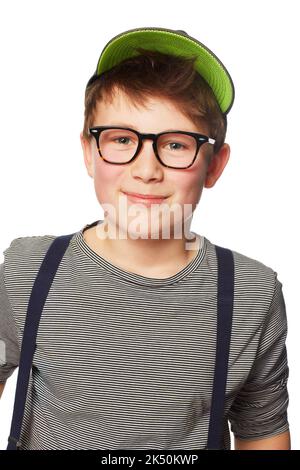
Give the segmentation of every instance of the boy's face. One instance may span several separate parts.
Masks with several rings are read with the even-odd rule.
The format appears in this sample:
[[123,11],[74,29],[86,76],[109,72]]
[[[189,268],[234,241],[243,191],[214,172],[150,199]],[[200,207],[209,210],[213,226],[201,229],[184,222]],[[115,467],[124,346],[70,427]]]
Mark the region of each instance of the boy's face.
[[[164,225],[169,224],[171,232],[174,225],[183,224],[184,220],[191,215],[200,199],[203,187],[212,187],[220,176],[229,159],[230,149],[228,144],[224,144],[220,151],[213,157],[209,164],[204,153],[212,150],[212,146],[206,143],[200,147],[197,157],[192,166],[186,169],[175,169],[164,167],[157,159],[153,150],[151,140],[145,139],[139,154],[134,161],[124,165],[115,165],[105,162],[98,154],[95,138],[89,143],[83,137],[81,132],[81,141],[84,154],[85,164],[89,175],[93,178],[97,198],[102,207],[106,210],[108,205],[114,207],[115,215],[107,213],[107,220],[127,233],[128,227],[131,223],[130,232],[138,232],[133,221],[139,219],[140,224],[138,230],[139,235],[143,233],[145,238],[151,238],[151,219],[150,213],[154,207],[133,204],[123,192],[159,195],[167,196],[163,202],[171,213],[170,217],[165,217]],[[158,133],[170,130],[178,130],[202,133],[209,136],[206,126],[199,128],[176,108],[170,101],[156,97],[151,98],[147,103],[147,108],[142,107],[136,108],[119,89],[111,103],[102,101],[98,103],[93,126],[118,126],[132,128],[143,133]],[[142,209],[138,212],[128,212],[131,205]],[[128,206],[124,213],[124,204],[120,210],[120,199]],[[184,205],[189,205],[189,209],[184,217]],[[119,215],[123,214],[122,221]]]

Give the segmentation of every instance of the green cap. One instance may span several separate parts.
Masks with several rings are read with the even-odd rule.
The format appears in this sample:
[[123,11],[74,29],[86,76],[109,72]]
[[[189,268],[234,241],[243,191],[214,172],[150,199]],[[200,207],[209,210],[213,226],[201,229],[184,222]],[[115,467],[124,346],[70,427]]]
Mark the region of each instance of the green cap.
[[209,49],[203,44],[182,30],[173,30],[164,28],[146,27],[142,28],[132,29],[121,33],[111,39],[106,45],[102,51],[97,64],[96,71],[87,83],[87,87],[103,73],[109,70],[124,60],[140,54],[134,49],[141,46],[145,49],[184,57],[197,56],[195,63],[195,69],[205,80],[211,88],[223,114],[227,114],[232,107],[235,95],[233,82],[229,73],[218,57]]

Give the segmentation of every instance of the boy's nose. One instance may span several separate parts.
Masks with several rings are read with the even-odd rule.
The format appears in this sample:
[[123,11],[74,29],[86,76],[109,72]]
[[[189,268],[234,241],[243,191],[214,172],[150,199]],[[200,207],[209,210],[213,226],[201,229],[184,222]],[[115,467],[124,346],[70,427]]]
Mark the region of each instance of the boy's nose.
[[141,148],[139,153],[135,159],[131,164],[131,169],[133,173],[133,176],[138,176],[144,179],[155,178],[161,178],[163,171],[163,167],[158,160],[155,154],[152,143],[150,139],[143,140]]
[[142,161],[143,165],[148,164],[160,164],[155,154],[153,146],[153,141],[150,139],[143,139],[141,147],[139,153],[134,161],[135,162]]

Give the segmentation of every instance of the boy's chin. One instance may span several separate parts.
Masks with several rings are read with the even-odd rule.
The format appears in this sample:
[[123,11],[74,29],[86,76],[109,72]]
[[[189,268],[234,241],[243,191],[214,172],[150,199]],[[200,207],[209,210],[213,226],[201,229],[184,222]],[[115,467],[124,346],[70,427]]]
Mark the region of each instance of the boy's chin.
[[[127,234],[127,238],[133,239],[158,240],[170,240],[176,232],[175,228],[173,224],[168,222],[163,223],[162,220],[158,220],[151,224],[151,221],[145,222],[137,225],[133,222],[131,223],[129,222],[127,226],[120,226],[120,232]],[[176,238],[182,238],[181,222],[177,228],[177,234]]]
[[105,237],[113,239],[132,239],[136,240],[141,239],[158,240],[162,239],[166,240],[175,238],[178,239],[184,238],[184,233],[182,217],[177,214],[177,217],[165,217],[161,214],[152,214],[152,217],[146,210],[143,214],[139,214],[139,216],[133,216],[125,213],[111,214],[105,217],[105,222],[101,227],[101,232],[105,233]]

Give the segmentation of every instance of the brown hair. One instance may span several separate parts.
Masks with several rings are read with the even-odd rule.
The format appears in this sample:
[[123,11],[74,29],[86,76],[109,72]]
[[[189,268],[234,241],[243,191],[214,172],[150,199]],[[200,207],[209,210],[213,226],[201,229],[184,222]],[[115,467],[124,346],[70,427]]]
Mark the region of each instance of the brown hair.
[[92,137],[87,129],[93,125],[97,102],[103,100],[108,101],[113,99],[115,87],[121,90],[131,101],[136,106],[145,106],[146,99],[155,96],[170,100],[177,108],[197,126],[205,124],[208,128],[209,136],[216,140],[214,146],[207,146],[214,150],[209,155],[217,152],[224,144],[227,125],[226,115],[222,113],[214,95],[208,84],[197,72],[194,67],[195,56],[187,58],[166,54],[156,51],[150,51],[139,47],[135,49],[140,54],[125,60],[111,69],[103,73],[86,88],[84,104],[84,119],[83,136],[89,141]]

